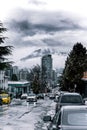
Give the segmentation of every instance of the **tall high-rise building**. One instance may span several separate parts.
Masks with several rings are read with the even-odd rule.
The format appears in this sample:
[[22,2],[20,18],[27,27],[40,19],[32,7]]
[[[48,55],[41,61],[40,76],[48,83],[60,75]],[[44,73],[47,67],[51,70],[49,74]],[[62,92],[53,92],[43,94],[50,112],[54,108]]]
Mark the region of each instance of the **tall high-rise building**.
[[19,80],[27,80],[28,70],[26,69],[21,69],[19,72]]
[[13,74],[15,74],[19,80],[19,70],[18,66],[13,66]]
[[0,71],[0,89],[7,89],[8,87],[8,78],[9,77],[5,76],[5,71],[1,70]]
[[41,67],[42,71],[41,69],[42,73],[41,75],[42,83],[44,86],[45,87],[50,89],[52,86],[52,58],[50,54],[43,56],[42,59],[41,63]]

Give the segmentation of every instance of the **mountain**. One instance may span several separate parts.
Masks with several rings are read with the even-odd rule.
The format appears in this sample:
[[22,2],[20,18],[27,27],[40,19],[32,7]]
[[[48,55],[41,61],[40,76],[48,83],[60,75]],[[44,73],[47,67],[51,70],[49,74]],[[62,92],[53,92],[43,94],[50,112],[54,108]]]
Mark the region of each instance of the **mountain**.
[[66,56],[67,54],[67,52],[58,52],[58,51],[54,49],[50,49],[48,48],[46,49],[38,49],[34,51],[30,54],[25,57],[21,58],[20,61],[25,61],[30,59],[35,58],[41,57],[48,54],[55,55],[61,55]]

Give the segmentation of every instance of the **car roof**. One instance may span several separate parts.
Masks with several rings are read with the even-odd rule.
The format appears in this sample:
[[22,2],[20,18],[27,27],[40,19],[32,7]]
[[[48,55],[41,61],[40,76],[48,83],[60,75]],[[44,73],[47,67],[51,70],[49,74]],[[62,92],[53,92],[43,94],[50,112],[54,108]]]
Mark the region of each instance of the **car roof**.
[[69,92],[66,92],[61,94],[62,95],[80,95],[80,94],[75,92],[73,93]]
[[37,95],[33,93],[29,93],[28,96],[35,96]]
[[69,106],[70,105],[66,106],[62,106],[61,111],[66,111],[79,110],[87,110],[87,106],[85,105],[79,105],[75,106],[77,105]]
[[22,96],[27,95],[27,93],[23,93]]

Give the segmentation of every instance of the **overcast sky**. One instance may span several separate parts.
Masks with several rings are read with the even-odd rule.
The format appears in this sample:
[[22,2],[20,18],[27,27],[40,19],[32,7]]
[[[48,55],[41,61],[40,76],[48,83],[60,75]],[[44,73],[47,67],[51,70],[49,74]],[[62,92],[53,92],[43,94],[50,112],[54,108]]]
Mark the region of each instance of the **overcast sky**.
[[[0,21],[4,23],[4,25],[8,30],[6,35],[7,35],[9,39],[5,43],[14,46],[13,55],[13,59],[17,62],[21,57],[26,56],[34,50],[41,48],[52,48],[69,53],[75,43],[80,42],[84,45],[83,46],[87,48],[87,0],[0,0]],[[64,62],[64,57],[63,60]],[[62,65],[62,60],[61,63]]]

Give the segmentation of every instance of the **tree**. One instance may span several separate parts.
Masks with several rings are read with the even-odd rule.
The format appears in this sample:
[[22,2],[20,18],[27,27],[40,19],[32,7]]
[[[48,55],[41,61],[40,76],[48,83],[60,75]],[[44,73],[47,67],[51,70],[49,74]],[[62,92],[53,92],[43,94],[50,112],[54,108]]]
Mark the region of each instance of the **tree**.
[[5,42],[6,37],[5,37],[1,34],[4,34],[2,33],[8,30],[2,26],[4,25],[0,22],[0,70],[3,70],[11,65],[12,62],[9,62],[7,58],[6,57],[6,56],[11,55],[12,51],[12,46],[1,46],[1,44]]
[[65,90],[70,90],[74,89],[73,90],[75,89],[81,93],[82,93],[83,90],[82,85],[82,81],[81,79],[83,75],[83,73],[87,67],[87,59],[86,48],[84,47],[83,46],[81,43],[76,43],[73,47],[73,48],[68,56],[66,61],[65,63],[65,67],[63,71],[62,80],[62,89]]
[[16,74],[12,74],[11,80],[14,81],[18,81],[17,75]]
[[34,93],[37,94],[40,92],[40,82],[36,74],[34,77],[34,79],[32,83],[32,88]]
[[37,94],[38,93],[40,92],[40,83],[41,85],[40,80],[40,76],[41,70],[39,65],[37,65],[33,67],[30,71],[28,75],[28,79],[31,83],[32,88],[33,92]]

